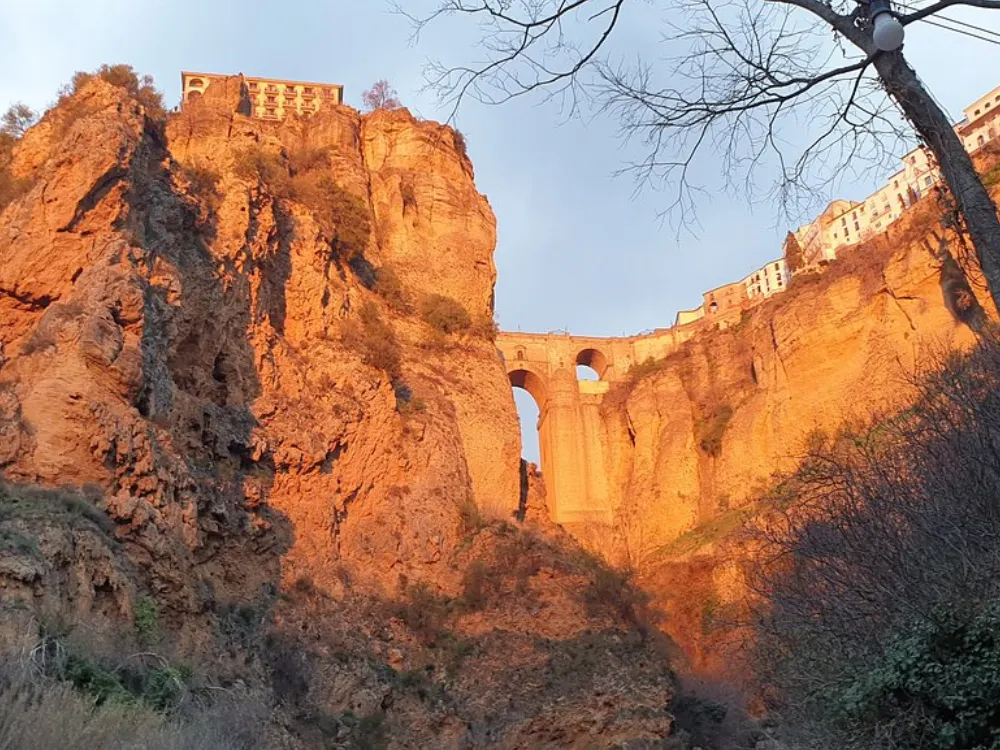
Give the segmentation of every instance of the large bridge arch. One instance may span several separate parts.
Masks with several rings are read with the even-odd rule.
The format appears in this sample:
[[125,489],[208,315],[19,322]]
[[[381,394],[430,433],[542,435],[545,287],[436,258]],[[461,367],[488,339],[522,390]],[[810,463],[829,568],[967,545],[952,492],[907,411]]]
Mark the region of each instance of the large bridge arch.
[[604,380],[608,374],[609,366],[609,358],[597,348],[587,347],[578,352],[575,359],[576,366],[583,366],[591,368],[597,375],[599,379]]
[[512,387],[523,389],[532,396],[540,412],[544,411],[547,402],[548,392],[547,384],[544,378],[534,371],[523,366],[516,360],[508,369],[508,377]]

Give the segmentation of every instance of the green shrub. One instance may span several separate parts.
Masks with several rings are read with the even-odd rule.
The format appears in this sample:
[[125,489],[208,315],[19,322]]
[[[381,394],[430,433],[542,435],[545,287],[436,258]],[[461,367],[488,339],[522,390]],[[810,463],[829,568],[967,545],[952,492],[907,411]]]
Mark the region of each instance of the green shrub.
[[422,319],[434,329],[445,334],[452,334],[468,331],[472,325],[472,321],[468,312],[460,303],[452,298],[439,294],[434,294],[426,297],[422,302],[420,311]]
[[721,453],[723,437],[733,414],[732,408],[728,404],[714,405],[708,412],[694,422],[695,435],[700,449],[707,455],[716,457]]
[[219,631],[228,648],[233,652],[242,652],[249,653],[258,648],[261,632],[267,618],[268,611],[266,606],[259,604],[230,602],[222,607],[219,619]]
[[482,560],[474,560],[464,572],[462,580],[462,591],[460,602],[465,609],[472,611],[483,609],[488,602],[493,584],[489,567]]
[[284,198],[291,197],[291,180],[287,166],[283,162],[279,155],[265,152],[260,146],[253,146],[237,151],[234,155],[233,171],[239,178],[252,183],[259,183],[265,185],[275,197]]
[[345,261],[361,256],[367,248],[371,232],[370,216],[366,201],[336,184],[329,167],[328,151],[323,149],[310,149],[293,152],[284,160],[280,155],[265,152],[260,146],[251,146],[236,153],[233,168],[236,175],[247,181],[263,184],[274,197],[293,200],[307,207],[322,230],[329,238],[334,254]]
[[396,272],[391,266],[384,265],[376,269],[374,291],[382,297],[392,310],[402,314],[412,313],[412,306],[401,280]]
[[157,639],[159,632],[159,624],[158,609],[154,601],[148,597],[142,597],[137,601],[134,614],[134,624],[139,642],[143,645],[149,645]]
[[385,716],[383,712],[378,711],[361,718],[354,727],[351,736],[351,743],[353,750],[385,750],[388,746],[387,729],[385,725]]
[[404,622],[409,629],[418,637],[425,646],[434,646],[445,631],[444,627],[450,611],[450,601],[445,597],[437,595],[423,582],[406,587],[403,598],[394,604],[394,615]]
[[397,378],[394,382],[394,391],[396,398],[396,408],[399,413],[403,415],[410,415],[422,412],[426,410],[426,403],[420,397],[414,397],[412,392],[408,385],[403,381]]
[[344,345],[360,354],[364,363],[386,372],[393,380],[400,376],[402,355],[401,348],[390,325],[381,318],[376,305],[368,301],[362,306],[358,320],[352,319],[345,320],[341,326],[341,340]]
[[1000,183],[1000,162],[994,165],[982,175],[982,182],[987,189],[991,189]]
[[893,637],[882,657],[857,673],[849,684],[839,686],[829,695],[832,718],[855,735],[891,738],[894,747],[927,750],[974,750],[1000,747],[1000,605],[992,603],[976,610],[952,607],[941,608],[927,621],[907,627]]
[[209,167],[196,165],[182,166],[182,174],[189,184],[191,193],[205,203],[213,210],[217,208],[221,197],[218,186],[220,175]]
[[637,381],[649,375],[662,369],[665,364],[664,360],[656,360],[651,356],[642,362],[632,364],[626,374],[626,379],[633,382]]

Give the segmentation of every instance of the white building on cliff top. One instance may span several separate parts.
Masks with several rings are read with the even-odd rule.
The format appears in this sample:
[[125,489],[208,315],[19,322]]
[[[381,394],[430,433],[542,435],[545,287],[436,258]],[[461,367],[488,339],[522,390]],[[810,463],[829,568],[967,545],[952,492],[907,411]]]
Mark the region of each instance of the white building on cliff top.
[[[930,191],[940,179],[940,173],[930,151],[922,146],[906,154],[902,159],[902,169],[890,176],[884,186],[860,202],[838,200],[832,201],[818,218],[796,230],[795,235],[802,247],[807,265],[834,259],[841,248],[851,246],[883,231],[901,216],[904,210]],[[964,109],[964,119],[954,126],[967,151],[973,152],[1000,136],[1000,86]]]

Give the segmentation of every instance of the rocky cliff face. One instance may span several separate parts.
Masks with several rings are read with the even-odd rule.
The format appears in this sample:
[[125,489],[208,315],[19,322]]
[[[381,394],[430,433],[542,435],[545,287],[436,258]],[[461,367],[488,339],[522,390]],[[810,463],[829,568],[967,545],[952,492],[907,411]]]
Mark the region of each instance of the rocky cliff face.
[[948,309],[942,287],[940,260],[919,242],[933,206],[925,205],[901,227],[847,253],[824,274],[796,279],[790,291],[767,302],[726,330],[706,329],[643,378],[616,387],[604,403],[605,437],[611,459],[611,477],[628,505],[649,524],[647,537],[660,543],[753,499],[768,489],[773,474],[794,468],[811,432],[833,433],[844,424],[903,406],[908,396],[907,378],[937,353],[970,345],[976,335]]
[[725,608],[736,605],[744,594],[740,569],[745,551],[725,543],[784,472],[794,471],[811,440],[904,408],[912,396],[911,379],[921,368],[931,366],[944,353],[973,345],[981,314],[967,307],[972,290],[956,278],[954,261],[941,255],[939,209],[928,199],[888,232],[844,253],[825,273],[795,278],[789,291],[768,301],[725,330],[705,329],[642,377],[614,387],[602,408],[611,475],[623,499],[616,518],[619,541],[630,561],[643,571],[643,582],[669,614],[668,629],[696,664],[727,671],[724,645],[712,635],[714,620],[726,620]]
[[[8,484],[3,533],[0,555],[5,598],[83,618],[100,615],[119,629],[141,591],[157,600],[164,621],[192,654],[225,653],[219,680],[269,680],[288,746],[320,746],[325,725],[316,716],[386,716],[394,747],[608,747],[662,737],[669,729],[670,674],[622,600],[623,588],[601,588],[601,569],[557,532],[509,526],[521,498],[517,421],[509,385],[485,324],[492,316],[494,221],[456,132],[398,111],[362,117],[347,107],[303,121],[264,123],[235,114],[237,79],[159,125],[121,89],[96,78],[50,113],[15,146],[12,170],[31,189],[0,212],[0,468]],[[86,495],[48,501],[22,485],[87,487]],[[444,321],[420,309],[436,294],[451,298]],[[103,531],[86,515],[93,504],[112,520]],[[456,301],[470,320],[454,327]],[[65,530],[67,513],[82,530]]]

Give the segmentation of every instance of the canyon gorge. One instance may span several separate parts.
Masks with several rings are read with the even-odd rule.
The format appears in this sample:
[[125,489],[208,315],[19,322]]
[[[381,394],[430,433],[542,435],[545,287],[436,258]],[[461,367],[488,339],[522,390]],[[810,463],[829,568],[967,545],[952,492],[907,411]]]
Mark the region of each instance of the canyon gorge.
[[[398,110],[361,115],[347,107],[270,123],[238,114],[241,80],[234,76],[161,122],[125,89],[94,76],[65,97],[13,145],[7,169],[20,188],[0,215],[0,633],[26,649],[38,641],[37,622],[84,622],[97,640],[127,641],[141,612],[155,610],[161,650],[198,666],[217,686],[246,692],[269,707],[261,747],[358,747],[364,730],[389,747],[670,747],[680,670],[725,676],[728,656],[704,621],[741,598],[739,549],[726,542],[783,472],[792,471],[813,438],[906,406],[912,374],[940,353],[971,348],[979,322],[967,303],[974,290],[948,282],[953,261],[933,235],[938,207],[926,200],[885,233],[720,328],[712,319],[631,339],[497,333],[493,323],[496,222],[457,131]],[[540,405],[541,475],[523,462],[512,387],[526,388]],[[577,363],[593,366],[601,381],[577,381]]]

